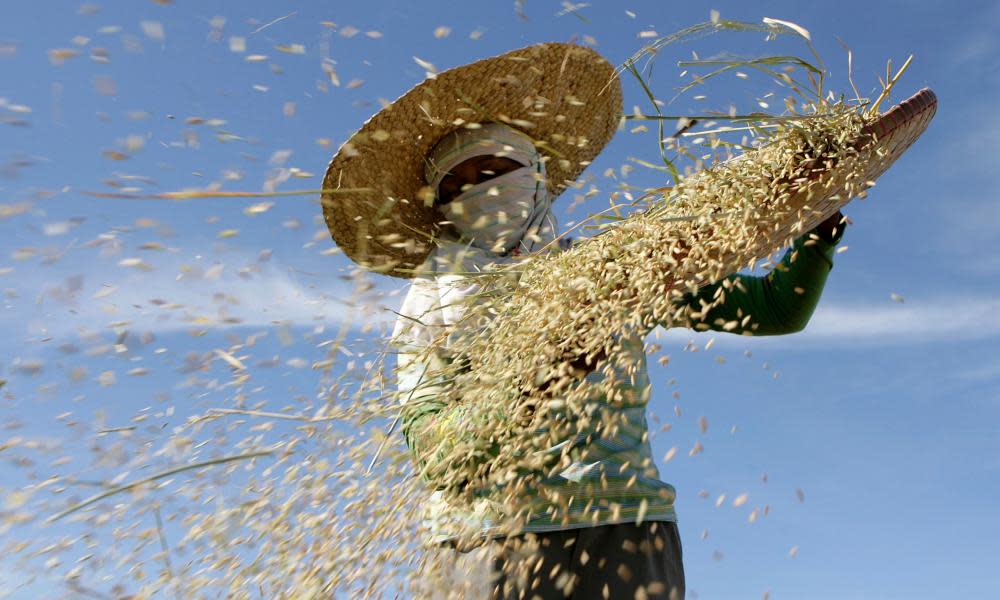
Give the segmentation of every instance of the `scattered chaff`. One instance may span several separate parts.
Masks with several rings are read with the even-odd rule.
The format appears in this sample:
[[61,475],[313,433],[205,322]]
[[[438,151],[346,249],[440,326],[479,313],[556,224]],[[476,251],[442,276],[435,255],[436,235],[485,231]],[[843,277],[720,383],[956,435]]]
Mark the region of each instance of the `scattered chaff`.
[[273,455],[274,451],[257,451],[243,454],[218,458],[168,469],[142,479],[123,485],[111,488],[88,498],[67,508],[66,509],[47,518],[47,522],[54,522],[111,496],[134,489],[179,473],[237,461],[246,460]]
[[250,35],[254,35],[272,26],[293,16],[297,14],[298,11],[294,11],[290,13],[280,17],[278,17],[262,25],[253,31]]
[[[451,492],[465,500],[487,483],[501,507],[519,491],[558,464],[523,458],[551,438],[534,436],[547,415],[577,415],[590,393],[608,393],[608,387],[577,385],[601,361],[630,368],[613,339],[625,328],[648,329],[651,318],[680,326],[692,315],[675,311],[669,301],[784,244],[796,231],[769,231],[779,215],[794,214],[799,230],[828,212],[821,189],[832,168],[860,158],[847,142],[872,119],[907,66],[886,75],[883,94],[873,103],[858,97],[855,105],[827,98],[822,61],[778,54],[751,58],[726,55],[683,61],[682,68],[705,72],[680,87],[684,94],[725,73],[753,72],[790,91],[801,104],[777,114],[759,110],[668,110],[651,75],[653,60],[669,44],[727,30],[796,36],[813,46],[807,29],[771,18],[759,25],[723,20],[713,11],[712,21],[666,37],[646,27],[638,39],[652,42],[620,67],[636,79],[651,109],[622,116],[658,139],[649,146],[660,158],[629,157],[629,164],[607,176],[618,185],[603,209],[568,228],[597,234],[562,255],[530,258],[509,271],[453,273],[482,276],[490,322],[457,344],[475,371],[443,372],[451,405],[467,410],[468,426],[452,446],[441,447],[441,470],[415,468],[398,430],[403,423],[394,379],[385,362],[389,352],[373,348],[372,335],[387,335],[378,309],[386,294],[357,269],[341,275],[352,290],[325,293],[308,302],[346,307],[338,326],[319,319],[296,331],[276,310],[251,328],[228,310],[250,300],[229,288],[221,265],[190,260],[174,270],[159,261],[190,249],[176,242],[128,239],[130,234],[174,236],[166,221],[136,218],[70,247],[93,249],[139,278],[154,271],[147,257],[179,283],[129,296],[144,280],[112,283],[78,298],[72,281],[47,295],[77,311],[86,300],[107,312],[104,331],[84,331],[59,351],[95,359],[145,361],[138,364],[65,368],[69,385],[121,386],[115,372],[152,378],[174,367],[177,390],[155,391],[156,402],[136,407],[134,414],[99,414],[91,424],[68,410],[57,418],[95,456],[92,467],[79,467],[71,450],[14,435],[0,444],[5,456],[43,476],[8,495],[3,529],[32,523],[38,512],[48,524],[90,508],[68,527],[79,527],[83,535],[21,548],[54,574],[67,564],[66,584],[76,596],[125,597],[133,580],[143,587],[135,597],[173,592],[177,597],[419,597],[429,589],[464,598],[484,582],[468,575],[470,556],[428,547],[424,508]],[[232,214],[252,216],[257,227],[286,207],[252,199],[367,193],[374,189],[274,190],[288,178],[309,178],[309,173],[286,165],[289,149],[255,159],[274,169],[262,191],[222,191],[215,182],[202,188],[144,194],[153,178],[116,172],[104,182],[113,192],[81,192],[91,198],[137,200],[247,199]],[[127,306],[183,321],[193,342],[185,355],[131,324]],[[294,12],[261,25],[249,34],[223,36],[224,18],[212,18],[210,37],[257,70],[281,71],[266,54],[248,54],[248,38],[293,17]],[[39,395],[64,391],[40,379],[60,372],[59,363],[25,358],[11,364],[12,381],[0,379],[3,394],[21,395],[25,378],[39,378]],[[330,48],[330,34],[364,43],[357,27],[324,22],[328,34],[320,44],[325,91],[340,84]],[[103,154],[116,165],[137,164],[157,139],[131,135]],[[194,309],[180,294],[188,281],[211,281],[218,315]],[[225,119],[182,115],[175,123],[190,130],[171,147],[198,148],[198,131],[223,126]],[[305,233],[308,216],[279,216],[307,248],[329,242],[327,229]],[[217,247],[248,240],[222,210],[205,221],[218,225]],[[268,249],[240,265],[225,264],[225,272],[253,282],[272,255]],[[634,164],[671,179],[649,190],[627,181]],[[701,442],[672,445],[662,462],[685,460],[708,451]],[[10,253],[13,261],[49,260],[63,248],[25,247]],[[0,206],[0,218],[21,219],[42,207],[34,200]],[[69,240],[77,222],[44,222],[42,234]],[[66,69],[81,52],[77,47],[50,50],[49,61]],[[257,373],[285,367],[298,383],[274,385]],[[166,31],[158,21],[140,23],[140,34],[163,43]],[[129,81],[95,80],[104,94],[124,93]],[[62,510],[68,492],[85,488],[99,492]],[[299,344],[295,359],[259,348],[269,341],[284,348]],[[286,118],[303,111],[307,100],[282,100]],[[301,55],[306,45],[268,43],[279,53]],[[326,278],[321,269],[289,269],[292,277]],[[563,12],[584,20],[582,3],[563,2]],[[156,111],[131,111],[128,120],[152,122]],[[233,167],[220,176],[226,183],[244,178],[245,170]],[[93,46],[89,56],[103,65],[113,53]],[[224,331],[227,342],[210,337],[216,324],[242,326]],[[219,141],[257,141],[217,129]],[[268,456],[275,459],[224,469],[210,468]],[[7,104],[4,110],[15,115],[31,114],[27,105]],[[416,56],[413,60],[433,78],[438,67]],[[306,376],[319,380],[311,394],[298,389]],[[347,76],[341,90],[360,87],[362,79]],[[433,37],[454,39],[448,26],[438,26]],[[138,52],[139,40],[125,33],[125,47]],[[279,84],[263,80],[258,89],[277,93]],[[106,577],[92,589],[87,569]],[[743,133],[753,139],[744,143],[722,139]],[[166,490],[171,476],[194,472]],[[121,33],[118,26],[98,29],[102,36]],[[743,508],[749,497],[742,493],[730,504]],[[481,530],[459,541],[482,542]],[[516,1],[514,10],[525,19],[523,0]],[[324,149],[335,144],[325,136],[317,141]],[[383,35],[370,29],[364,36],[378,41]],[[752,159],[733,158],[733,154],[756,152]],[[550,499],[558,510],[570,499]],[[476,308],[465,322],[477,323]]]
[[[629,397],[617,387],[616,373],[634,368],[636,360],[622,340],[645,337],[654,327],[689,326],[725,297],[719,293],[711,306],[690,307],[682,302],[684,295],[723,278],[790,243],[869,187],[913,139],[872,139],[879,129],[877,113],[823,97],[821,77],[814,77],[806,106],[811,113],[784,118],[768,115],[751,151],[722,160],[680,181],[641,210],[626,217],[615,212],[599,234],[565,252],[534,256],[524,262],[478,274],[482,292],[472,295],[457,330],[424,350],[426,356],[462,356],[464,360],[447,361],[427,375],[449,391],[440,420],[460,420],[463,426],[417,452],[423,475],[453,497],[451,510],[460,511],[475,498],[484,498],[491,508],[491,521],[502,533],[515,533],[537,514],[568,515],[576,493],[549,492],[543,483],[574,464],[576,445],[562,442],[592,435],[595,419],[602,429],[623,426],[618,414],[591,415],[594,398]],[[461,544],[473,544],[481,532],[453,532]],[[915,136],[924,128],[931,112],[913,119]],[[704,450],[700,440],[689,453],[693,457]],[[599,370],[604,377],[591,382],[587,374]],[[625,67],[638,77],[634,62]],[[923,111],[933,106],[919,99]],[[781,63],[803,64],[783,57]]]

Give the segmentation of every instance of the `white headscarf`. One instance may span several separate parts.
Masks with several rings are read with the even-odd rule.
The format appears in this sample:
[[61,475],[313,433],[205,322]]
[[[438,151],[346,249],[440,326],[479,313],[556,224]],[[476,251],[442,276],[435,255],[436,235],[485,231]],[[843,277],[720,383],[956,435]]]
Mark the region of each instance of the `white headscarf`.
[[[558,251],[568,247],[568,238],[549,245],[555,239],[557,224],[551,209],[552,202],[544,181],[544,163],[529,137],[510,127],[497,123],[488,123],[477,129],[461,129],[443,139],[428,156],[425,179],[436,190],[449,170],[472,157],[488,155],[505,156],[525,166],[472,187],[442,209],[459,203],[461,210],[452,208],[445,213],[461,235],[461,239],[440,239],[413,279],[411,287],[402,305],[393,335],[397,343],[415,349],[434,345],[441,334],[447,335],[444,351],[456,342],[461,330],[476,325],[462,322],[469,308],[482,298],[483,286],[477,273],[522,259],[519,255],[540,251],[547,246],[549,250]],[[401,389],[416,382],[401,381]],[[504,252],[492,251],[499,242]]]
[[555,238],[556,223],[551,213],[551,197],[547,190],[544,164],[530,137],[502,123],[488,123],[474,129],[460,129],[445,137],[429,154],[425,172],[426,180],[435,191],[449,171],[468,159],[481,156],[501,156],[518,162],[522,167],[475,185],[461,193],[451,202],[439,208],[464,239],[480,249],[502,255],[534,252],[545,246]]

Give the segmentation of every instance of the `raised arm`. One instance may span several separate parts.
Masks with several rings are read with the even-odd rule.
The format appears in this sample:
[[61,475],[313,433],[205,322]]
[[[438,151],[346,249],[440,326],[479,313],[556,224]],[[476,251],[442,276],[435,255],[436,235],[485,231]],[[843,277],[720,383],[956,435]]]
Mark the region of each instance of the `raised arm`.
[[[697,294],[687,294],[681,302],[687,306],[690,319],[690,326],[698,330],[710,330],[756,336],[789,334],[804,329],[817,305],[833,263],[834,248],[843,235],[843,216],[838,212],[809,233],[797,239],[772,271],[764,276],[732,275],[721,281],[700,289]],[[722,295],[721,302],[713,302]]]

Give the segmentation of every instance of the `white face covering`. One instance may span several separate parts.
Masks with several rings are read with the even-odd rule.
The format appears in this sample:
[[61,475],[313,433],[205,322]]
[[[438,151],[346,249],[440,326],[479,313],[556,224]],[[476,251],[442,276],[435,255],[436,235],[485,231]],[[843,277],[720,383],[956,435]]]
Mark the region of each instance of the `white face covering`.
[[480,249],[499,254],[536,252],[554,239],[556,226],[551,210],[551,198],[546,187],[544,164],[531,139],[514,129],[499,123],[487,123],[480,128],[459,130],[443,139],[430,154],[426,171],[427,181],[435,191],[449,170],[468,159],[480,156],[502,156],[520,163],[522,167],[468,188],[440,210],[462,236]]
[[394,338],[420,347],[432,346],[442,333],[447,333],[445,351],[454,346],[463,332],[481,330],[480,323],[466,321],[468,309],[483,299],[483,286],[478,278],[469,275],[521,260],[519,255],[540,251],[543,247],[553,251],[565,249],[569,244],[548,244],[555,239],[556,224],[544,179],[544,166],[536,149],[528,137],[502,124],[489,123],[478,129],[462,129],[444,138],[429,155],[425,174],[427,182],[436,190],[448,171],[464,161],[477,156],[503,156],[521,163],[522,167],[469,188],[440,209],[461,235],[461,239],[441,238],[417,276],[400,310],[407,318],[397,320]]

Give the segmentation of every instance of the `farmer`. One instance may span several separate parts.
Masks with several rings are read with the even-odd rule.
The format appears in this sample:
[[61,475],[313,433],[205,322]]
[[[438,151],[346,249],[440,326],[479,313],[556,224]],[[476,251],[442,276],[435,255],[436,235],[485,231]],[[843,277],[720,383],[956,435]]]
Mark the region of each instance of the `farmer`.
[[[338,153],[327,172],[324,188],[357,191],[324,196],[324,213],[334,238],[350,257],[373,270],[413,279],[394,330],[403,433],[419,468],[433,487],[444,488],[435,481],[440,440],[464,435],[462,407],[445,402],[448,380],[436,376],[461,357],[450,351],[463,330],[480,325],[462,320],[483,291],[474,274],[533,254],[566,249],[565,240],[559,240],[551,201],[591,162],[613,135],[621,109],[620,89],[613,67],[589,49],[563,44],[541,44],[441,73],[421,84],[371,119]],[[576,460],[560,473],[542,480],[524,495],[573,497],[561,510],[534,510],[512,530],[495,503],[467,494],[465,506],[440,489],[434,492],[427,510],[434,539],[461,545],[471,539],[494,539],[494,576],[490,586],[492,598],[684,598],[685,583],[672,486],[661,480],[651,454],[645,413],[650,387],[641,339],[623,340],[621,347],[635,351],[625,393],[639,400],[624,407],[607,402],[600,408],[618,412],[618,426],[609,431],[596,421],[591,431],[579,432],[552,451],[564,453],[572,441]],[[842,229],[839,213],[796,241],[777,267],[765,277],[730,276],[724,302],[712,302],[722,281],[684,297],[692,328],[720,330],[735,320],[741,324],[731,333],[776,336],[804,328],[820,297]],[[591,365],[587,378],[602,377],[600,365]]]

